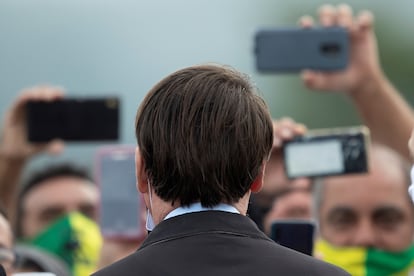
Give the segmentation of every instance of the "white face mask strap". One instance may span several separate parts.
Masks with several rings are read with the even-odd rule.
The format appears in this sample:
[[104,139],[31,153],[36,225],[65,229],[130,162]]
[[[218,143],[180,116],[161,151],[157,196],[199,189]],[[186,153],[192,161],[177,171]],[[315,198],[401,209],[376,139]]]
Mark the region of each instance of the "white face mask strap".
[[150,206],[149,210],[150,208],[152,212],[152,188],[151,181],[149,180],[147,181],[148,185],[149,197],[150,204],[149,208]]
[[146,228],[148,231],[152,231],[155,226],[155,225],[152,214],[152,208],[153,210],[152,201],[152,190],[151,183],[148,179],[148,186],[149,196],[150,206],[148,207],[147,208]]

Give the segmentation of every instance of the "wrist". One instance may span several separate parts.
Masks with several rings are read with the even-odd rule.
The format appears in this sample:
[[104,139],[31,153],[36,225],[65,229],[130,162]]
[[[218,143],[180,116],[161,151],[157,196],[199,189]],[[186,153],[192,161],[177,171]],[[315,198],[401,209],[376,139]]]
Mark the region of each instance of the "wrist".
[[360,82],[349,90],[347,94],[355,101],[361,100],[365,98],[373,99],[372,97],[387,90],[384,88],[387,87],[388,80],[382,72],[377,72],[370,75],[371,76],[362,77]]
[[30,157],[26,154],[21,153],[17,153],[9,150],[4,147],[1,147],[0,145],[0,162],[3,162],[7,164],[8,165],[12,166],[19,165],[17,166],[24,165]]

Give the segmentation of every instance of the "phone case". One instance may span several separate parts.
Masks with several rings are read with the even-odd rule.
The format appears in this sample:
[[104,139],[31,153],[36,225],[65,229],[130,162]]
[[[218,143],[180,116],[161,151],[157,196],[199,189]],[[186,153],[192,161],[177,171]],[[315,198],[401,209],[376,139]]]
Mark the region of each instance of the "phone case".
[[305,69],[322,70],[320,71],[333,70],[341,70],[346,68],[348,62],[349,40],[347,31],[343,28],[336,27],[324,28],[285,28],[267,29],[259,30],[255,35],[255,47],[256,67],[259,72],[296,72]]
[[99,222],[102,234],[105,238],[134,240],[141,239],[146,236],[145,221],[146,208],[143,197],[137,190],[136,186],[135,167],[135,145],[114,145],[112,146],[103,146],[97,149],[95,156],[95,178],[100,190],[101,198],[99,212]]
[[277,220],[272,223],[271,228],[271,239],[281,245],[300,252],[311,256],[313,253],[313,248],[315,229],[315,223],[311,220],[291,219],[293,220]]
[[68,141],[113,141],[118,140],[119,136],[120,106],[120,100],[116,97],[105,97],[103,98],[68,98],[50,102],[42,101],[31,101],[26,104],[26,116],[28,136],[28,140],[32,142],[47,142],[56,138]]

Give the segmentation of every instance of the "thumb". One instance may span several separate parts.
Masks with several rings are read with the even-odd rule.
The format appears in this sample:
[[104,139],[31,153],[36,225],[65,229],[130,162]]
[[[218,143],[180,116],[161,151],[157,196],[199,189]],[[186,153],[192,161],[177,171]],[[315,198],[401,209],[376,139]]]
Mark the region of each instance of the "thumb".
[[301,75],[302,80],[307,88],[314,90],[333,91],[342,91],[343,81],[341,75],[337,75],[341,73],[333,72],[320,72],[308,70],[304,70]]
[[324,75],[315,71],[307,70],[306,70],[302,72],[301,76],[302,80],[307,88],[315,90],[324,90],[326,87],[326,83],[327,81]]

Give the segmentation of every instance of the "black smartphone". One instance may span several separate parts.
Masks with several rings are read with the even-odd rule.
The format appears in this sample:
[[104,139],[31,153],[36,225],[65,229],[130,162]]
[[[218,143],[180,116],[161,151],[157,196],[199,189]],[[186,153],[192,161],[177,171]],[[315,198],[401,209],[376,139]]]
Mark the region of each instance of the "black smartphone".
[[46,142],[56,138],[68,141],[114,141],[119,139],[120,111],[120,101],[118,97],[103,97],[99,98],[66,98],[59,100],[49,102],[45,101],[29,101],[26,105],[27,137],[30,142]]
[[306,135],[298,137],[286,142],[283,147],[284,161],[285,171],[288,178],[307,177],[313,177],[361,173],[366,173],[368,170],[369,133],[369,129],[364,126],[355,126],[357,127],[338,128],[314,130],[309,131]]
[[256,45],[254,49],[256,61],[256,67],[259,72],[297,72],[306,69],[325,71],[343,70],[347,67],[349,56],[349,39],[347,31],[343,28],[337,27],[319,27],[315,28],[285,28],[263,29],[256,32],[254,41]]
[[101,231],[104,237],[114,239],[138,239],[142,238],[146,235],[145,222],[145,204],[142,196],[138,191],[136,187],[135,166],[135,146],[131,145],[113,145],[111,146],[103,146],[98,149],[95,155],[95,179],[100,189],[101,198],[100,202],[99,221]]
[[311,220],[305,220],[294,219],[290,220],[278,220],[274,221],[271,225],[271,234],[270,236],[272,240],[281,245],[305,254],[312,256],[313,252],[314,237],[315,229],[315,223]]

